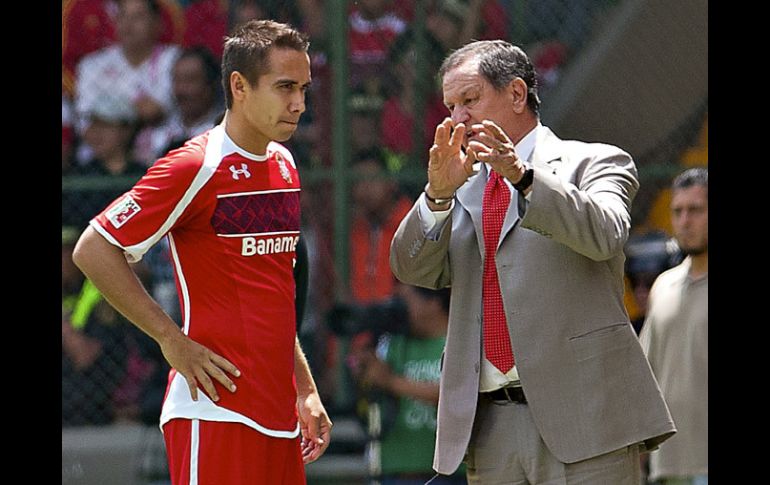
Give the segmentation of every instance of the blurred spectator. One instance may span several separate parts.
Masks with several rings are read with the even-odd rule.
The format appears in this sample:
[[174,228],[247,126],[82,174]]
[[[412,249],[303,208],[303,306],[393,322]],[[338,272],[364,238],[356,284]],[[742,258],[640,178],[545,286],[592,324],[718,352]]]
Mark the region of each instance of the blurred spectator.
[[[75,168],[74,173],[80,175],[131,175],[140,176],[145,173],[146,167],[131,158],[130,147],[137,125],[137,116],[134,107],[128,100],[109,96],[104,96],[97,101],[86,115],[86,122],[83,139],[92,148],[93,158],[84,165]],[[104,203],[99,209],[103,208],[109,200]]]
[[350,81],[352,89],[362,87],[369,93],[380,91],[382,74],[387,68],[388,54],[391,45],[398,35],[404,32],[407,26],[406,22],[392,12],[393,0],[359,0],[352,3],[349,15],[348,47],[350,62]]
[[75,243],[80,235],[80,231],[74,226],[62,226],[62,243],[61,247],[62,255],[61,279],[62,289],[62,317],[69,319],[74,310],[79,297],[80,292],[84,282],[84,276],[77,267],[72,260],[72,252]]
[[[506,8],[501,0],[431,0],[426,3],[428,12],[442,9],[463,20],[466,27],[463,31],[462,36],[457,38],[455,47],[463,45],[472,39],[482,40],[501,39],[507,40],[509,36],[508,30],[509,16]],[[411,0],[395,0],[393,11],[410,23],[414,21],[415,13],[415,2]]]
[[121,318],[101,297],[96,289],[84,277],[72,261],[72,252],[80,231],[72,227],[62,227],[62,319],[61,323],[62,343],[62,426],[109,424],[114,418],[114,409],[112,405],[112,394],[125,374],[126,356]]
[[[394,82],[389,90],[390,94],[383,107],[380,133],[383,146],[394,153],[408,157],[413,148],[415,109],[417,105],[416,79],[415,66],[420,62],[429,64],[428,73],[436,73],[441,58],[431,55],[440,51],[432,49],[426,59],[418,60],[412,46],[402,44],[401,40],[391,51],[393,55],[391,65],[394,75]],[[432,144],[435,128],[449,114],[434,83],[427,83],[430,92],[426,93],[424,109],[419,113],[423,120],[423,144],[421,152],[426,154]]]
[[[159,41],[161,23],[160,10],[156,0],[123,0],[119,2],[116,23],[117,44],[100,50],[84,57],[77,69],[77,91],[75,106],[79,119],[79,133],[83,132],[86,117],[106,95],[130,100],[134,107],[140,127],[134,146],[134,157],[148,165],[154,162],[151,143],[151,126],[161,122],[169,112],[172,106],[171,71],[180,49],[176,46],[163,44]],[[87,147],[84,152],[79,154],[79,161],[87,160]]]
[[661,485],[699,485],[708,483],[708,173],[706,168],[695,168],[687,170],[673,180],[671,210],[674,236],[687,257],[681,264],[663,273],[657,278],[650,292],[647,316],[640,338],[677,428],[677,433],[650,455],[650,479]]
[[[328,385],[332,386],[335,395],[334,404],[338,412],[352,412],[354,405],[354,387],[347,367],[342,364],[349,347],[354,354],[359,349],[371,345],[375,336],[369,331],[345,323],[352,320],[361,321],[366,319],[352,318],[348,315],[369,311],[379,314],[378,307],[389,305],[396,291],[396,281],[389,267],[389,254],[390,242],[401,219],[411,207],[409,199],[399,193],[397,181],[390,179],[386,166],[386,157],[382,150],[376,148],[356,154],[353,158],[351,168],[353,177],[349,256],[349,284],[350,294],[346,301],[337,304],[324,316],[333,333],[327,343],[329,350],[324,359],[337,374],[329,378]],[[347,299],[338,292],[337,300]]]
[[202,46],[183,50],[173,67],[172,86],[174,105],[170,114],[164,123],[152,131],[152,142],[154,157],[158,158],[163,156],[171,149],[179,147],[187,140],[206,131],[214,126],[224,110],[221,94],[219,65],[210,52]]
[[182,45],[187,48],[196,47],[203,47],[216,59],[215,64],[221,59],[223,51],[223,40],[228,32],[230,0],[190,0],[184,8],[185,30]]
[[[118,0],[64,0],[62,4],[62,84],[63,94],[70,98],[75,92],[75,71],[78,64],[85,55],[109,46],[116,40],[115,21],[118,10]],[[180,44],[183,38],[184,22],[181,8],[176,0],[158,0],[162,22],[160,42]]]
[[380,94],[376,93],[368,93],[362,90],[357,90],[350,93],[348,101],[351,128],[350,132],[350,139],[351,153],[355,154],[376,149],[380,146],[381,140],[380,132],[382,111],[384,100]]
[[381,151],[377,149],[357,154],[352,164],[352,171],[355,179],[353,183],[352,196],[354,212],[352,216],[350,239],[350,282],[351,296],[356,303],[372,303],[389,298],[394,294],[396,281],[390,269],[389,262],[390,242],[401,220],[411,207],[410,199],[399,194],[397,181],[389,179],[384,157]]
[[[148,412],[154,412],[153,418],[156,422],[160,409],[160,401],[149,397],[151,392],[164,394],[167,369],[162,367],[163,359],[153,341],[112,308],[72,261],[72,251],[81,231],[72,226],[62,226],[62,426],[109,424],[117,419],[134,421],[142,419]],[[138,277],[146,280],[148,275],[142,264],[131,265]],[[157,372],[163,374],[159,390]]]
[[675,241],[662,232],[652,232],[639,235],[630,236],[625,248],[626,261],[625,271],[631,287],[636,306],[639,310],[639,314],[631,322],[638,336],[644,321],[648,300],[649,291],[655,279],[664,271],[680,263],[682,259],[681,253]]
[[[429,11],[426,18],[426,27],[431,36],[436,40],[441,47],[442,52],[439,56],[443,57],[449,51],[467,43],[471,37],[468,33],[475,32],[479,17],[479,12],[477,8],[481,4],[481,0],[472,0],[474,9],[472,10],[462,1],[452,1],[447,0],[436,2],[434,8]],[[469,14],[473,16],[469,19]]]
[[[146,166],[132,158],[130,148],[136,129],[136,113],[134,107],[128,100],[110,96],[102,96],[84,116],[85,129],[83,136],[84,141],[91,147],[92,158],[85,164],[72,167],[70,175],[124,176],[137,180],[146,172]],[[73,200],[63,199],[63,221],[82,227],[110,202],[123,192],[125,187],[119,187],[99,189],[89,192],[88,196]]]
[[573,50],[578,49],[585,41],[591,37],[591,30],[594,26],[593,21],[598,11],[606,7],[608,2],[599,2],[592,0],[539,0],[535,2],[528,2],[525,9],[516,9],[520,16],[517,23],[525,28],[526,32],[516,32],[520,36],[525,37],[529,42],[540,39],[550,39]]
[[268,14],[261,1],[255,0],[234,0],[231,8],[232,10],[229,29],[231,32],[248,21],[254,19],[261,19],[268,18]]
[[313,21],[322,23],[324,19],[323,5],[321,5],[321,0],[300,0],[288,2],[284,0],[230,0],[230,31],[251,19],[270,19],[289,24],[300,29],[312,37],[315,33],[304,28],[308,21],[307,17],[314,17]]
[[70,100],[62,94],[62,175],[68,174],[72,166],[72,160],[74,152],[75,137],[74,134],[72,106]]
[[546,93],[556,85],[560,77],[563,66],[566,61],[568,54],[568,50],[567,46],[557,40],[547,40],[549,41],[539,42],[530,48],[532,62],[536,72],[539,89],[542,93]]
[[[369,442],[367,455],[370,461],[370,473],[384,485],[407,485],[424,483],[436,475],[432,468],[436,428],[436,411],[438,400],[441,359],[446,339],[449,305],[449,288],[437,291],[399,284],[398,293],[405,305],[408,323],[403,332],[383,334],[379,339],[376,351],[372,347],[358,349],[350,356],[351,370],[360,387],[366,392],[368,417],[369,423]],[[454,475],[437,477],[431,484],[466,484],[465,472],[462,467]],[[383,322],[371,322],[373,326]]]

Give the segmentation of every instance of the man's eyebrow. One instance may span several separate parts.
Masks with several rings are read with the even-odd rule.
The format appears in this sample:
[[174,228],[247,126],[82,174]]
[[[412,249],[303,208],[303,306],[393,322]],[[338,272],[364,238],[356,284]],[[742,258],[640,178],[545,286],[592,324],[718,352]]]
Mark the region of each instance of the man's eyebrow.
[[[459,92],[457,96],[461,100],[467,96],[469,92],[479,89],[479,86],[474,84],[474,85],[468,87]],[[445,106],[449,105],[450,104],[447,100],[443,100]]]
[[[284,79],[279,79],[274,82],[273,85],[289,85],[293,86],[299,84],[299,82],[295,80],[287,78],[282,78]],[[306,88],[312,85],[312,80],[305,83],[301,86]]]

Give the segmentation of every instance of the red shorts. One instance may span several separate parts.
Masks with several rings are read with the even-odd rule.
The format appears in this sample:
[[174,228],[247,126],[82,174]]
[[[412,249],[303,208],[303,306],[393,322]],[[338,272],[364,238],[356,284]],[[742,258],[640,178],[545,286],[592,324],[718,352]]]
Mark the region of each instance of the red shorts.
[[300,437],[291,439],[270,437],[240,423],[182,419],[169,420],[163,428],[172,485],[282,485],[305,485],[306,481],[300,446]]

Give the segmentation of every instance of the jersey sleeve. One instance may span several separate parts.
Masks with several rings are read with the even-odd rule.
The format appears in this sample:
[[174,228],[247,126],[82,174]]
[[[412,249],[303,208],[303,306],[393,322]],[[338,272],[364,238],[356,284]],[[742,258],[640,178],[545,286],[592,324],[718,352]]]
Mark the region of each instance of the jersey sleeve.
[[117,198],[100,213],[90,221],[90,225],[111,243],[124,250],[128,262],[138,262],[146,251],[156,243],[182,220],[185,213],[192,210],[192,203],[195,196],[215,171],[203,164],[203,156],[194,146],[186,145],[182,148],[170,152],[166,157],[159,159],[129,191]]

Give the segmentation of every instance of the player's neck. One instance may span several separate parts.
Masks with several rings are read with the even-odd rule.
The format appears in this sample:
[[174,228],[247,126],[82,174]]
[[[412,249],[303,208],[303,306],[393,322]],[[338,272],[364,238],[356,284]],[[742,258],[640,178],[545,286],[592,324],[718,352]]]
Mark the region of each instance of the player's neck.
[[224,127],[226,133],[234,143],[244,150],[254,155],[265,155],[270,140],[259,133],[255,133],[253,129],[243,117],[231,110],[228,110],[223,121]]

